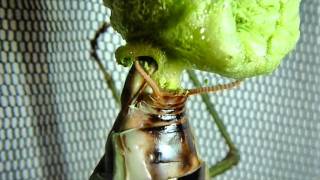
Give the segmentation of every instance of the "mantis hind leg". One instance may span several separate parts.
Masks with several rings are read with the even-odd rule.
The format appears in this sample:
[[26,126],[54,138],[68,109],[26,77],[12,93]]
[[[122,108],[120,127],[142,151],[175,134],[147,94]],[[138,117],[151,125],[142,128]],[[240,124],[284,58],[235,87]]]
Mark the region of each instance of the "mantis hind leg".
[[[109,29],[110,25],[109,23],[105,22],[104,22],[101,27],[97,30],[93,38],[90,42],[91,48],[90,54],[94,61],[97,63],[100,70],[103,73],[104,79],[106,82],[111,91],[114,98],[118,106],[119,104],[120,106],[120,97],[116,89],[115,83],[111,75],[108,73],[101,60],[97,53],[98,49],[98,41],[99,37]],[[109,134],[106,145],[106,151],[104,155],[99,162],[94,171],[90,177],[90,180],[99,180],[112,179],[112,174],[113,164],[109,157],[112,157],[113,152],[111,139]]]
[[[238,151],[231,139],[229,134],[226,129],[226,128],[214,107],[214,104],[208,99],[210,99],[208,95],[209,94],[201,94],[201,97],[206,106],[208,111],[212,117],[216,124],[222,136],[225,140],[227,145],[228,145],[229,151],[226,157],[216,164],[209,168],[209,173],[210,177],[214,177],[230,169],[239,162],[240,158]],[[197,78],[195,73],[192,71],[188,70],[187,72],[194,85],[199,87],[201,86],[200,82]]]
[[102,73],[103,73],[104,79],[106,82],[111,91],[114,98],[118,105],[119,103],[120,105],[120,97],[118,92],[116,89],[115,83],[111,75],[108,73],[101,60],[97,53],[98,47],[98,41],[99,37],[103,34],[109,29],[110,25],[108,22],[104,22],[100,28],[96,31],[94,38],[90,41],[91,47],[91,53],[90,51],[91,56],[98,65],[99,68]]

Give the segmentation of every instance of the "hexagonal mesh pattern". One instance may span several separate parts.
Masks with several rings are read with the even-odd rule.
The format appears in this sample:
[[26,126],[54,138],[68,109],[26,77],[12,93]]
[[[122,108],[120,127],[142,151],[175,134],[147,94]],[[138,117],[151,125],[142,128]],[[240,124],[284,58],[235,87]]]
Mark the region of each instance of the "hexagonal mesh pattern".
[[[59,0],[47,1],[30,0],[26,1],[0,0],[0,81],[1,85],[0,112],[0,179],[6,180],[19,179],[87,179],[103,153],[107,134],[119,110],[96,64],[90,55],[90,42],[96,30],[104,21],[108,21],[109,12],[102,4],[100,0],[84,1]],[[215,104],[241,154],[241,161],[239,165],[216,179],[223,180],[253,180],[257,179],[276,180],[320,180],[320,174],[320,37],[320,1],[316,0],[302,1],[301,12],[302,20],[300,41],[295,51],[289,55],[278,70],[273,75],[249,79],[238,89],[210,95],[211,99]],[[201,155],[209,164],[213,164],[225,156],[227,148],[217,129],[199,96],[189,99],[189,117],[197,138]],[[104,65],[116,81],[116,85],[120,93],[127,70],[116,64],[113,53],[118,46],[125,42],[111,29],[99,38],[99,55],[104,61]],[[226,79],[207,73],[197,71],[198,77],[203,81],[209,78],[209,84],[215,84]],[[182,80],[187,88],[192,86],[186,74]]]

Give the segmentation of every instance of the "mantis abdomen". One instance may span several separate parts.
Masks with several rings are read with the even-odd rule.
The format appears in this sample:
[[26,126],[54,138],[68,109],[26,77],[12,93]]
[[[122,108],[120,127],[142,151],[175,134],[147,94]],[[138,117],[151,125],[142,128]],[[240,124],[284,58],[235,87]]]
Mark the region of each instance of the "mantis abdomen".
[[91,178],[92,179],[136,180],[153,180],[182,179],[205,180],[205,166],[199,158],[197,154],[194,138],[185,115],[185,106],[187,98],[186,94],[173,94],[164,96],[160,99],[152,93],[152,89],[150,87],[133,66],[128,75],[122,94],[122,107],[107,141],[106,152],[105,156],[99,164]]
[[115,163],[114,179],[168,179],[182,177],[197,171],[200,168],[201,164],[197,154],[193,136],[184,113],[185,97],[170,97],[170,101],[176,101],[176,103],[166,107],[159,107],[159,104],[148,98],[135,102],[128,112],[128,122],[135,122],[136,127],[112,134],[112,138],[115,155]]

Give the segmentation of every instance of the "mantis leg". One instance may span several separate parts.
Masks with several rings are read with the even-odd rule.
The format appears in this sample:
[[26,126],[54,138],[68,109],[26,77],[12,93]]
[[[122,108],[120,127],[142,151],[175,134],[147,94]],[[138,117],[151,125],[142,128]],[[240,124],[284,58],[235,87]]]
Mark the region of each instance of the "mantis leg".
[[100,36],[101,35],[107,31],[110,26],[110,24],[106,22],[104,22],[104,23],[96,32],[94,38],[90,41],[91,47],[91,51],[90,53],[93,58],[98,65],[99,69],[100,69],[104,76],[104,79],[106,82],[111,91],[114,98],[118,105],[120,104],[120,97],[118,92],[116,89],[115,83],[111,75],[107,72],[100,59],[97,53],[98,47],[98,39]]
[[[239,162],[240,158],[238,151],[231,139],[229,134],[226,129],[226,128],[214,107],[214,104],[208,99],[210,99],[208,94],[201,94],[201,97],[206,106],[207,109],[210,114],[215,122],[222,136],[225,140],[227,145],[228,145],[229,151],[226,157],[216,164],[209,168],[209,173],[210,177],[214,177],[226,171],[231,168]],[[187,72],[190,78],[195,86],[199,87],[201,86],[200,82],[197,78],[195,73],[193,71],[189,70]]]

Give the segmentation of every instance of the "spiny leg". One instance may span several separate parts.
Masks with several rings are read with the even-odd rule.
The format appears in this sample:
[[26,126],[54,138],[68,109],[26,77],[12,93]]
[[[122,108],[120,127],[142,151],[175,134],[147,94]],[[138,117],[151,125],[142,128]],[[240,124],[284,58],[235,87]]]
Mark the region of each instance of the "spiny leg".
[[101,35],[107,31],[110,26],[110,24],[106,22],[104,22],[102,26],[96,31],[94,38],[90,41],[91,47],[91,51],[90,53],[93,58],[98,65],[104,76],[104,79],[106,82],[111,91],[114,98],[118,105],[119,103],[120,105],[120,98],[119,94],[116,89],[115,83],[112,77],[106,70],[99,57],[97,53],[98,47],[98,39],[100,36]]
[[[227,132],[226,128],[215,109],[214,104],[211,102],[208,94],[201,94],[202,99],[205,104],[208,111],[212,117],[216,124],[222,136],[225,140],[229,148],[229,151],[226,157],[215,165],[209,168],[209,173],[211,177],[217,176],[218,175],[226,171],[239,162],[240,158],[239,154],[237,149],[233,143],[228,132]],[[195,86],[199,87],[201,86],[200,82],[197,78],[195,73],[193,71],[189,70],[187,72],[190,78]]]

